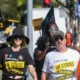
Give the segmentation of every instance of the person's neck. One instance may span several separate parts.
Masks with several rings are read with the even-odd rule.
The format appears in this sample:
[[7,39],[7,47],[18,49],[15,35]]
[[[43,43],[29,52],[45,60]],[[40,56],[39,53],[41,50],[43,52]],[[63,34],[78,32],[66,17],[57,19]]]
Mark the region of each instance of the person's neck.
[[14,52],[19,51],[21,47],[19,46],[13,46],[11,47]]
[[67,51],[68,49],[66,46],[63,50],[63,48],[61,49],[56,49],[61,53],[63,53]]

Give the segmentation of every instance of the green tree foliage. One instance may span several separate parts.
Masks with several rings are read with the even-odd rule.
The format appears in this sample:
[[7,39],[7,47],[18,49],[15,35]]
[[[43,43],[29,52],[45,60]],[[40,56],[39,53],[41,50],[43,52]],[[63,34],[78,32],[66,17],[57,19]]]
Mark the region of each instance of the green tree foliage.
[[75,1],[73,0],[66,0],[66,4],[62,3],[60,0],[56,0],[60,6],[62,6],[67,9],[68,9],[71,15],[72,15],[74,11],[74,7]]
[[2,10],[3,18],[6,19],[15,19],[20,20],[21,15],[24,11],[26,7],[26,0],[0,0],[0,9]]
[[33,0],[33,7],[35,8],[38,7],[36,8],[41,8],[43,5],[43,0]]

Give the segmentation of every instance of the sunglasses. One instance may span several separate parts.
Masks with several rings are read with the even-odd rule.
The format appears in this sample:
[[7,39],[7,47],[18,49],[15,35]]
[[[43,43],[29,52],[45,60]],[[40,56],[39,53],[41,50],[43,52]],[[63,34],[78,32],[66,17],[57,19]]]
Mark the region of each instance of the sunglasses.
[[16,35],[12,37],[14,38],[12,39],[18,39],[22,40],[24,36],[20,35],[21,36]]
[[57,30],[58,29],[49,29],[50,34],[52,32],[54,32],[54,34]]
[[64,38],[62,36],[58,36],[54,39],[57,41],[59,40],[63,41]]

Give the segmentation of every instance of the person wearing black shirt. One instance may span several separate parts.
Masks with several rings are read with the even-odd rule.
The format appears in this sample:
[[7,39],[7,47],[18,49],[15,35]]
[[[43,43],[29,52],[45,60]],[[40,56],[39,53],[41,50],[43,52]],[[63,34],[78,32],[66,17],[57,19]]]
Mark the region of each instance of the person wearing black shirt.
[[49,52],[55,49],[55,42],[54,37],[55,31],[59,30],[58,29],[57,25],[55,24],[57,23],[51,22],[49,24],[48,22],[45,32],[45,36],[42,36],[38,38],[37,43],[36,42],[37,47],[34,51],[34,60],[36,65],[35,68],[36,66],[36,71],[38,78],[38,80],[40,80],[41,75],[42,71],[42,69],[44,62],[45,56],[47,53],[48,52]]
[[30,73],[33,78],[33,80],[37,80],[37,76],[34,68],[34,61],[33,61],[27,48],[26,47],[28,43],[29,45],[29,38],[25,36],[22,29],[20,28],[15,28],[13,31],[12,35],[7,38],[8,43],[9,41],[10,47],[2,49],[0,52],[0,68],[1,68],[3,72],[2,76],[2,80],[24,80],[24,76],[26,72],[26,66],[27,64],[27,69],[28,67]]

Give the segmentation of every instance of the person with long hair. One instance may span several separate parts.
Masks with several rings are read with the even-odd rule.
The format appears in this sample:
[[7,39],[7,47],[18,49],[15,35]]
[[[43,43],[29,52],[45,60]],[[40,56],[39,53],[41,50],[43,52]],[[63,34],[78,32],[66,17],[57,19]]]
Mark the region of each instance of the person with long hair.
[[41,77],[42,69],[45,57],[47,53],[48,52],[49,52],[54,49],[55,49],[55,45],[54,36],[55,33],[58,29],[57,25],[55,25],[57,24],[53,22],[49,22],[46,27],[45,34],[44,36],[39,37],[36,43],[37,47],[34,51],[34,59],[35,63],[36,71],[38,78],[38,80],[42,80],[40,79]]
[[37,77],[34,66],[34,62],[31,57],[29,52],[27,46],[29,43],[29,38],[25,36],[23,30],[20,28],[15,28],[13,31],[12,35],[7,38],[7,40],[9,43],[10,47],[2,49],[0,52],[0,68],[1,68],[3,72],[2,76],[2,80],[24,80],[24,76],[26,72],[26,65],[27,67],[28,68],[31,75],[33,79],[33,80],[37,80]]

